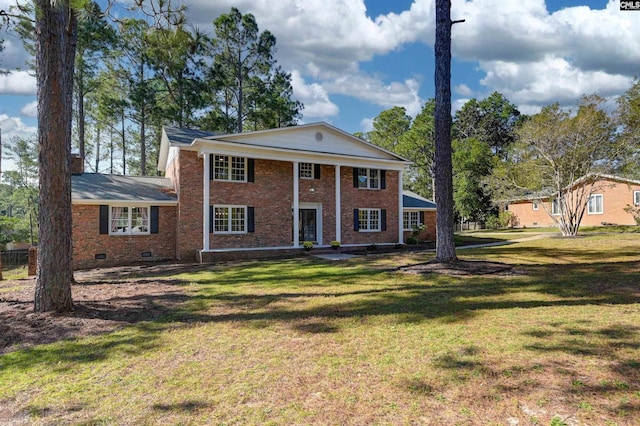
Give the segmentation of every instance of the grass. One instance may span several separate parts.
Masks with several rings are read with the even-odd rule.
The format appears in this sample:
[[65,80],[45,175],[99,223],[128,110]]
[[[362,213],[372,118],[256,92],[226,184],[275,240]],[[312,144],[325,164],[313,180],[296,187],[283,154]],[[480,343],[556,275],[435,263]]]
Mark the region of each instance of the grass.
[[573,239],[549,238],[461,252],[460,257],[507,262],[516,266],[517,275],[464,277],[402,275],[392,272],[397,266],[429,260],[426,254],[361,257],[336,264],[311,258],[226,265],[178,276],[190,301],[158,321],[137,323],[113,333],[38,346],[0,356],[0,423],[27,419],[29,423],[118,424],[507,424],[516,420],[521,424],[635,424],[640,415],[640,292],[640,238],[626,232],[618,235],[591,235]]
[[5,280],[13,280],[17,279],[26,278],[28,273],[28,269],[27,266],[22,266],[9,269],[7,267],[3,267],[2,272],[2,278]]

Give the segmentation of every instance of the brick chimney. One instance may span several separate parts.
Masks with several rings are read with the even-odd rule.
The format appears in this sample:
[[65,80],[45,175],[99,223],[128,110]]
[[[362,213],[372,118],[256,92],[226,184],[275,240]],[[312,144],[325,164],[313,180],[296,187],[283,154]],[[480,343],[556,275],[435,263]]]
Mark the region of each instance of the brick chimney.
[[72,153],[71,156],[71,174],[74,175],[79,175],[83,173],[84,171],[84,161],[82,157],[78,154]]

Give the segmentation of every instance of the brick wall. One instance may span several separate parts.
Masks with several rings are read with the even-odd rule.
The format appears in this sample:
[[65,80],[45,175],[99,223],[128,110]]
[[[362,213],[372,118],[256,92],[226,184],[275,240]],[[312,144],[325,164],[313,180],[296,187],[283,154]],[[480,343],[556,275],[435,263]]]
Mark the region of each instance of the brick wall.
[[[354,188],[353,181],[353,169],[349,167],[341,167],[341,200],[342,212],[341,229],[342,233],[341,240],[343,244],[397,243],[399,234],[398,189],[398,172],[392,171],[386,171],[386,189],[376,190]],[[386,209],[387,230],[380,232],[364,232],[354,231],[354,215],[353,210],[362,208]]]
[[[603,214],[589,214],[587,209],[581,221],[581,226],[600,226],[603,222],[621,225],[635,225],[634,217],[630,214],[623,211],[628,204],[633,204],[633,193],[640,190],[640,185],[633,185],[622,182],[607,181],[597,183],[593,194],[602,194],[603,198]],[[509,204],[509,210],[516,218],[516,226],[523,227],[550,226],[555,226],[554,221],[540,203],[538,210],[533,210],[532,201],[521,201]],[[544,202],[549,210],[551,209],[551,202]]]
[[[426,229],[424,231],[420,232],[417,238],[419,242],[427,241],[428,242],[432,242],[436,240],[436,211],[424,211],[424,217]],[[412,231],[403,231],[404,241],[409,237],[411,237],[413,233]]]
[[[73,204],[72,209],[73,233],[73,264],[75,269],[130,264],[136,261],[174,259],[175,255],[176,215],[176,206],[159,206],[159,233],[147,235],[115,236],[99,233],[99,223],[100,205],[81,205]],[[140,257],[142,252],[151,252],[152,257],[144,258]],[[102,254],[106,255],[106,259],[96,259],[95,256]]]
[[179,202],[177,216],[177,226],[175,255],[178,260],[185,261],[195,261],[197,252],[202,248],[202,224],[203,212],[202,208],[203,188],[203,159],[198,157],[196,152],[181,150],[175,160],[171,173],[177,176],[176,186]]

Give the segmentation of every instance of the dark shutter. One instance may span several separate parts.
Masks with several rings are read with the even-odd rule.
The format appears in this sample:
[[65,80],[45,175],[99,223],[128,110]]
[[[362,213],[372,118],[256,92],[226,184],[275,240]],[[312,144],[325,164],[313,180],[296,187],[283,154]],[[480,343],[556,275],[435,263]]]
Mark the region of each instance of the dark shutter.
[[159,230],[159,207],[157,206],[151,206],[150,209],[150,233],[153,234],[158,234]]
[[358,209],[354,209],[354,215],[353,213],[354,219],[354,231],[359,231],[360,228],[359,223],[359,211]]
[[251,233],[255,232],[254,217],[255,216],[254,211],[254,207],[248,207],[247,210],[247,232]]
[[254,159],[250,158],[248,159],[247,170],[247,181],[250,182],[254,182],[255,180],[255,163]]
[[99,218],[99,233],[102,234],[108,234],[109,232],[109,206],[107,205],[100,205]]
[[425,225],[425,213],[424,211],[420,211],[419,214],[419,219],[420,225]]
[[386,210],[384,209],[382,209],[380,213],[381,227],[381,231],[385,231],[387,230],[386,215]]
[[353,184],[354,188],[358,188],[358,168],[353,167]]
[[210,180],[213,180],[214,178],[214,155],[212,154],[210,154],[210,161],[209,176]]
[[209,233],[213,233],[214,231],[214,209],[213,205],[210,205],[209,210],[209,216],[210,214],[209,221]]
[[385,170],[380,170],[380,189],[386,189],[386,174]]
[[314,164],[314,179],[320,179],[320,164]]

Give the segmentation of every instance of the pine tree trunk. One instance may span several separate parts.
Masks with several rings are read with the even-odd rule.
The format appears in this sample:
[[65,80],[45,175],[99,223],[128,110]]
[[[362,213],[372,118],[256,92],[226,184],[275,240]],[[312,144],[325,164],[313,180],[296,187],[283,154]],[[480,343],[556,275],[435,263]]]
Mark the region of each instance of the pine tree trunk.
[[72,261],[71,192],[70,156],[74,60],[77,37],[76,16],[72,11],[68,0],[52,2],[48,0],[35,0],[36,14],[36,68],[38,91],[39,188],[40,193],[38,267],[36,277],[35,302],[34,307],[36,312],[56,311],[62,312],[72,309],[71,286],[73,280]]
[[452,175],[451,140],[451,101],[450,78],[451,56],[451,21],[450,14],[451,0],[436,0],[435,72],[435,174],[436,178],[435,187],[435,201],[437,205],[436,222],[436,260],[440,262],[451,262],[457,260],[454,238],[453,190]]

